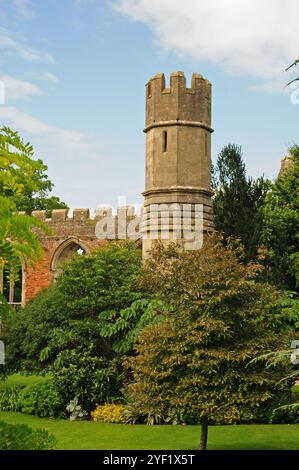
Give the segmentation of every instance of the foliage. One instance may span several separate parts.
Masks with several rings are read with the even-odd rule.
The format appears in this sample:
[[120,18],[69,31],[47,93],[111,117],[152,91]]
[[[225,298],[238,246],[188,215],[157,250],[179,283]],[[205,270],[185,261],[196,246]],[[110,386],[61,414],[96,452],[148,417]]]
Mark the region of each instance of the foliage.
[[296,404],[282,406],[273,410],[271,417],[271,423],[274,424],[294,424],[299,422],[299,403],[294,403]]
[[0,450],[52,450],[57,446],[57,441],[55,437],[47,431],[43,429],[34,430],[24,424],[19,424],[13,425],[0,421]]
[[6,353],[7,371],[25,370],[30,371],[53,369],[55,385],[63,400],[65,407],[76,395],[82,407],[88,411],[93,410],[96,404],[101,404],[116,396],[121,396],[121,391],[125,378],[121,356],[125,353],[130,353],[137,336],[145,325],[155,321],[157,309],[163,310],[159,301],[151,300],[138,283],[141,267],[141,252],[134,242],[126,242],[107,246],[98,251],[84,257],[76,255],[66,265],[57,282],[42,292],[20,312],[12,312],[7,318],[4,325],[4,338],[7,346]]
[[46,289],[35,298],[18,314],[12,312],[4,323],[7,368],[19,370],[23,369],[31,371],[43,369],[53,364],[58,354],[63,351],[76,349],[85,350],[92,344],[95,356],[113,357],[118,353],[127,352],[139,331],[145,323],[151,321],[154,315],[154,307],[137,283],[141,267],[141,252],[134,242],[125,242],[106,246],[90,255],[82,256],[75,255],[65,267],[56,284]]
[[70,401],[66,408],[67,412],[71,413],[70,414],[70,421],[82,420],[83,419],[87,416],[87,412],[84,411],[79,403],[78,398],[79,397],[75,397],[74,399]]
[[266,352],[280,349],[286,338],[282,332],[285,327],[285,316],[279,303],[280,293],[272,286],[258,282],[256,278],[261,268],[251,263],[246,265],[240,262],[242,251],[239,245],[228,240],[225,248],[221,237],[216,234],[206,240],[203,251],[181,253],[179,249],[171,244],[167,249],[158,244],[144,268],[143,280],[144,286],[156,292],[169,306],[169,314],[165,316],[165,321],[145,328],[139,337],[136,347],[136,356],[128,359],[126,363],[133,373],[133,382],[127,387],[127,394],[130,404],[141,414],[166,418],[171,413],[197,415],[205,429],[207,422],[223,420],[227,423],[239,422],[242,412],[255,410],[270,403],[277,403],[290,384],[278,381],[287,374],[288,366],[277,367],[273,370],[265,369],[265,363],[249,363],[251,359]]
[[111,311],[103,312],[99,317],[100,335],[104,338],[114,338],[112,349],[117,353],[123,354],[131,351],[138,336],[145,326],[155,323],[161,320],[161,315],[160,317],[156,314],[163,312],[163,304],[158,300],[140,299],[134,301],[130,306],[117,312]]
[[97,406],[95,410],[91,414],[93,420],[98,421],[110,423],[122,424],[126,422],[126,419],[124,414],[125,406],[119,404],[105,403],[107,404]]
[[[41,257],[41,248],[37,234],[32,228],[39,228],[49,233],[48,227],[43,223],[37,219],[28,215],[18,213],[18,201],[25,196],[26,188],[34,192],[37,188],[36,174],[41,171],[41,162],[33,159],[33,150],[29,143],[24,144],[18,134],[5,127],[0,129],[0,272],[4,271],[4,276],[9,275],[16,278],[23,262],[33,262]],[[1,293],[0,295],[0,316],[2,317],[8,313],[7,305]]]
[[285,311],[286,320],[289,324],[290,331],[298,332],[299,328],[299,299],[295,292],[283,291],[281,299],[278,304],[283,308],[284,313]]
[[30,143],[24,143],[18,133],[6,127],[0,128],[0,197],[13,197],[17,210],[25,211],[29,216],[33,210],[48,210],[49,212],[53,209],[67,208],[66,204],[60,201],[58,197],[48,195],[53,190],[53,184],[49,179],[46,173],[48,169],[41,159],[34,159],[34,150]]
[[112,397],[119,395],[122,384],[123,377],[120,360],[118,358],[108,359],[94,355],[94,352],[90,346],[89,350],[76,350],[64,351],[59,354],[53,366],[53,379],[56,387],[60,395],[65,403],[69,403],[75,395],[83,409],[89,411],[93,410],[96,404],[104,403]]
[[61,418],[65,416],[64,407],[64,403],[52,380],[48,378],[47,380],[24,388],[21,392],[17,404],[17,409],[23,413],[35,415],[41,417]]
[[215,194],[213,205],[215,229],[224,233],[226,237],[233,236],[241,240],[245,248],[245,259],[248,261],[255,258],[259,244],[260,235],[263,221],[261,209],[270,183],[262,177],[255,180],[246,177],[246,172],[245,165],[242,159],[242,148],[233,144],[228,144],[221,152],[218,157],[216,165],[213,171],[213,183]]
[[52,212],[55,209],[69,209],[68,205],[65,202],[61,201],[59,197],[55,196],[50,196],[46,192],[44,196],[41,195],[37,197],[32,198],[28,201],[26,205],[22,202],[19,206],[28,213],[30,213],[34,210],[46,210],[46,218],[51,218]]
[[298,235],[299,231],[299,147],[295,146],[290,149],[290,154],[293,159],[294,164],[286,169],[277,179],[272,185],[271,190],[267,195],[263,211],[264,215],[264,227],[262,233],[262,240],[266,249],[265,252],[266,258],[265,262],[269,268],[269,278],[282,287],[298,291],[299,281],[299,239]]
[[18,410],[18,406],[17,406],[20,395],[23,388],[24,387],[16,386],[14,387],[8,387],[3,390],[0,391],[0,410],[3,411],[16,411]]
[[142,296],[137,283],[138,276],[141,268],[141,251],[134,242],[129,242],[125,241],[120,243],[110,244],[87,256],[80,256],[74,257],[73,261],[67,264],[58,281],[60,289],[64,294],[68,301],[68,309],[76,313],[77,318],[81,318],[89,316],[97,319],[101,313],[113,310],[117,312],[131,305],[135,300],[139,300]]
[[[17,312],[13,309],[4,321],[4,339],[6,346],[6,368],[10,371],[19,371],[23,370],[32,371],[36,371],[44,369],[54,360],[58,351],[63,348],[66,334],[63,335],[63,331],[68,330],[67,325],[69,320],[64,298],[59,291],[57,283],[42,292],[38,295],[22,309]],[[41,353],[48,345],[51,340],[54,342],[54,337],[57,337],[57,344],[53,349],[47,358],[45,351],[41,358]],[[75,336],[70,327],[70,332],[75,341],[84,340],[81,335]],[[60,337],[54,333],[59,326],[62,332]]]

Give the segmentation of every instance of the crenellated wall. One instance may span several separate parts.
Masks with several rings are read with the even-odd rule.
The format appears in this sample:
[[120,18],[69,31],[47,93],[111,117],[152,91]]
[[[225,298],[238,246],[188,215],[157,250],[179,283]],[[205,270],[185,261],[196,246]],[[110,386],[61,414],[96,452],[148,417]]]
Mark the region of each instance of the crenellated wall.
[[137,240],[141,237],[140,232],[141,216],[135,214],[135,210],[133,206],[124,206],[117,209],[116,215],[112,215],[112,208],[101,208],[96,210],[93,218],[91,218],[89,209],[75,209],[70,217],[69,211],[65,209],[53,210],[51,218],[46,219],[46,211],[34,211],[32,215],[47,224],[53,233],[48,234],[38,230],[39,236],[43,249],[44,254],[43,259],[33,267],[27,265],[24,270],[23,289],[23,304],[32,298],[42,289],[48,286],[58,275],[62,264],[70,258],[73,253],[79,249],[86,253],[89,253],[104,246],[108,243],[119,240],[128,239]]

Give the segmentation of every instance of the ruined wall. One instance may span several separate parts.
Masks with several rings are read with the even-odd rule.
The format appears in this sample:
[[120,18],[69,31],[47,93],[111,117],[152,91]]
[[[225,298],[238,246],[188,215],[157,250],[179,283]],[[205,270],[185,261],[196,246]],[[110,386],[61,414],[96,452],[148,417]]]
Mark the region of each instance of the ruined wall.
[[134,207],[128,206],[118,208],[116,215],[113,215],[111,208],[105,208],[97,209],[92,219],[88,209],[75,209],[71,217],[68,216],[68,210],[64,209],[58,210],[53,210],[51,219],[46,219],[46,211],[34,211],[32,215],[46,223],[50,228],[52,233],[48,234],[38,231],[41,244],[44,252],[43,259],[34,266],[26,266],[24,271],[23,288],[23,303],[27,302],[31,299],[42,289],[46,287],[58,276],[61,266],[77,249],[81,249],[84,253],[89,253],[106,245],[114,241],[126,239],[138,240],[140,236],[139,232],[140,228],[141,216],[135,215]]

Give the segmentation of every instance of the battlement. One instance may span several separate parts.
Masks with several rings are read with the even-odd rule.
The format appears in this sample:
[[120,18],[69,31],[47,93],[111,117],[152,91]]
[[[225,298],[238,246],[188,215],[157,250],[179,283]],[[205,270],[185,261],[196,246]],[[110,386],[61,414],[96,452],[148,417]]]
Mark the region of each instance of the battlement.
[[[72,216],[69,216],[69,209],[54,209],[52,212],[51,218],[47,218],[47,210],[37,210],[32,212],[32,216],[40,220],[50,224],[55,223],[71,222],[76,223],[84,223],[88,221],[96,221],[103,218],[108,217],[116,217],[112,215],[112,207],[103,207],[95,209],[94,217],[90,217],[90,210],[87,208],[75,208],[73,211]],[[117,216],[121,216],[126,215],[126,217],[131,218],[136,216],[135,210],[135,206],[121,206],[117,208]]]
[[191,88],[186,88],[186,78],[184,72],[180,71],[177,71],[170,74],[170,87],[168,88],[165,87],[165,77],[164,73],[158,73],[148,81],[146,85],[147,89],[147,98],[150,98],[152,93],[152,87],[155,87],[160,90],[161,93],[174,93],[178,90],[183,93],[190,93],[194,94],[200,91],[201,86],[204,81],[206,85],[211,87],[211,83],[201,75],[196,73],[192,74],[191,84]]
[[162,73],[158,73],[147,82],[146,87],[146,127],[145,131],[164,122],[171,122],[187,126],[190,121],[194,125],[201,125],[210,128],[211,124],[211,83],[200,74],[192,74],[191,88],[186,87],[186,78],[183,72],[179,71],[170,74],[170,87],[166,89],[165,82],[165,75]]
[[136,239],[140,238],[140,229],[142,218],[142,214],[135,214],[135,206],[122,206],[117,208],[117,213],[113,215],[111,207],[105,207],[97,208],[94,213],[94,217],[91,217],[89,209],[83,208],[78,208],[74,209],[70,217],[68,209],[61,209],[53,210],[51,218],[47,218],[47,213],[45,210],[37,211],[33,211],[32,215],[47,224],[52,230],[52,234],[46,234],[39,229],[37,229],[41,239],[58,238],[62,238],[78,236],[82,239],[91,239],[100,238],[98,233],[100,230],[104,239],[120,239],[131,238]]
[[294,158],[290,155],[285,157],[281,160],[281,165],[279,175],[279,177],[283,176],[287,170],[291,169],[294,165]]

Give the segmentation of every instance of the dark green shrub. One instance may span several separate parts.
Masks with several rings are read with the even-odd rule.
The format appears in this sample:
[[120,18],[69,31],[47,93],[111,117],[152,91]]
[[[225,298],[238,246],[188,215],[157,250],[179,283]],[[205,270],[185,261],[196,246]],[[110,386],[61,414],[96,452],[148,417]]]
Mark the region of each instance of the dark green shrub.
[[270,419],[271,424],[294,424],[299,422],[299,404],[295,405],[284,406],[280,408],[275,409],[272,413],[271,420]]
[[53,378],[56,388],[63,399],[65,404],[68,404],[74,397],[78,397],[78,402],[85,411],[92,411],[97,404],[102,404],[108,401],[112,397],[119,396],[121,393],[122,382],[123,378],[120,359],[116,358],[109,360],[102,357],[97,357],[92,355],[92,349],[88,351],[76,351],[78,350],[65,351],[59,354],[53,366]]
[[28,386],[22,390],[17,403],[17,409],[23,413],[35,415],[41,417],[63,418],[65,415],[65,408],[64,403],[51,378],[47,380],[30,386]]
[[28,426],[23,424],[19,425],[11,425],[4,422],[0,420],[0,450],[52,450],[56,447],[57,443],[55,436],[42,429],[33,430]]
[[17,411],[18,408],[17,405],[20,395],[24,387],[20,386],[15,386],[13,387],[8,387],[3,390],[0,391],[0,411]]
[[[93,343],[95,356],[113,357],[112,345],[115,341],[123,353],[120,342],[123,337],[128,344],[128,332],[137,325],[139,330],[139,320],[146,312],[146,318],[150,315],[148,302],[143,303],[144,294],[137,281],[141,268],[141,251],[133,241],[108,245],[86,256],[75,255],[65,266],[57,282],[44,290],[16,314],[12,311],[6,318],[4,324],[4,338],[6,345],[6,362],[8,371],[23,370],[32,371],[43,370],[54,363],[58,354],[63,351],[77,349],[87,349]],[[134,304],[132,311],[125,311]],[[100,334],[103,328],[107,334]],[[109,334],[109,325],[113,331]],[[103,316],[103,323],[98,321]],[[117,328],[113,327],[117,322]],[[121,322],[116,321],[120,318]]]

